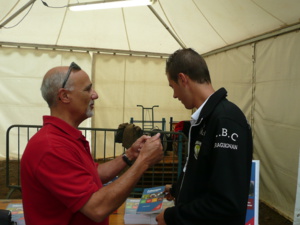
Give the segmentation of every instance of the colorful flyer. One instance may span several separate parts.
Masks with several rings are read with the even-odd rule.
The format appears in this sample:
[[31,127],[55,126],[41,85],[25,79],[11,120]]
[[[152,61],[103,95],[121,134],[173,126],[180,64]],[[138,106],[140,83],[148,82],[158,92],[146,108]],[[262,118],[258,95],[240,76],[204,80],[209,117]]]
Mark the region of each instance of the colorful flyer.
[[165,186],[161,186],[157,187],[145,188],[142,195],[137,211],[137,213],[147,214],[150,213],[160,213],[158,212],[162,211],[162,202],[163,204]]

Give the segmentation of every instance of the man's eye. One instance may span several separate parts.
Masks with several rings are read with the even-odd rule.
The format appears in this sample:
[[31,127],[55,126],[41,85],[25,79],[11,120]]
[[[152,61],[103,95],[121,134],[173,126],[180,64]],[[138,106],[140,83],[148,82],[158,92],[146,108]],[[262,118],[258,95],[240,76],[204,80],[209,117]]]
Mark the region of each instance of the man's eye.
[[92,90],[92,86],[89,86],[85,88],[84,91],[90,92]]

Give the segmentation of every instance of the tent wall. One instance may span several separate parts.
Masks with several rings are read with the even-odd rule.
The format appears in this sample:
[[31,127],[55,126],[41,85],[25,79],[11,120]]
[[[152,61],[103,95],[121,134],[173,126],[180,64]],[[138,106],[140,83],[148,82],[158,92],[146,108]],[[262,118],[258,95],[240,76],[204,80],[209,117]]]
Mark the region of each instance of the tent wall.
[[[165,72],[165,63],[166,59],[158,58],[145,57],[106,55],[99,54],[94,57],[95,63],[95,71],[94,82],[95,88],[98,92],[100,100],[96,105],[94,123],[95,127],[117,128],[121,121],[129,122],[131,117],[137,120],[142,120],[142,108],[136,105],[142,105],[145,107],[151,107],[154,105],[159,105],[159,107],[154,109],[154,120],[160,121],[164,118],[169,122],[169,117],[173,117],[176,121],[190,118],[191,112],[185,109],[178,100],[172,98],[173,94],[172,90],[169,86]],[[145,116],[147,120],[151,118]]]
[[[165,72],[165,63],[166,59],[150,57],[141,57],[122,55],[110,55],[96,54],[94,57],[94,86],[98,93],[99,97],[95,105],[95,115],[93,118],[93,126],[105,128],[118,128],[119,123],[129,122],[131,117],[136,121],[142,121],[142,108],[136,105],[142,105],[146,108],[150,108],[155,105],[160,106],[154,108],[154,119],[157,123],[153,124],[157,128],[162,129],[162,123],[158,123],[164,118],[166,121],[166,130],[169,130],[169,125],[170,117],[173,117],[173,121],[190,120],[191,110],[186,110],[178,100],[172,98],[173,94],[172,90],[169,86]],[[152,119],[152,113],[145,111],[144,119],[148,121]],[[142,123],[134,122],[138,126],[142,127]],[[119,149],[119,154],[124,149]]]
[[242,109],[250,123],[251,120],[251,111],[253,86],[253,64],[252,60],[253,48],[251,45],[249,45],[237,48],[217,54],[205,57],[207,63],[210,71],[212,83],[216,91],[221,87],[225,87],[228,92],[228,99],[238,105]]
[[[71,61],[76,61],[82,68],[90,74],[91,68],[91,56],[86,53],[78,53],[40,50],[12,48],[0,48],[0,96],[2,96],[0,100],[0,116],[1,120],[0,129],[0,135],[1,139],[0,144],[0,159],[6,156],[5,149],[6,151],[6,131],[8,127],[14,124],[19,124],[42,125],[42,115],[49,115],[49,110],[46,103],[41,96],[40,89],[42,78],[49,68],[59,65],[69,65]],[[17,148],[11,145],[11,149],[16,149],[10,153],[10,157],[17,157]],[[91,120],[86,120],[81,126],[89,126]],[[27,140],[23,138],[21,149],[25,147]]]
[[300,112],[300,105],[298,104],[300,93],[300,32],[294,32],[289,34],[257,43],[256,60],[256,80],[254,125],[255,137],[255,157],[261,160],[261,194],[262,198],[293,219],[294,205],[296,196],[298,157],[298,152],[300,144],[300,122],[299,118]]
[[[88,74],[93,74],[94,86],[99,95],[99,99],[95,101],[95,116],[81,124],[80,127],[91,126],[93,120],[93,127],[102,128],[117,128],[120,123],[129,122],[131,117],[137,120],[142,120],[142,110],[136,105],[142,105],[145,107],[151,107],[154,105],[159,105],[154,112],[155,120],[162,120],[164,117],[167,123],[165,128],[169,129],[169,124],[170,116],[175,121],[186,120],[190,119],[191,111],[184,109],[179,101],[172,98],[172,91],[168,84],[165,72],[165,59],[158,57],[154,58],[148,57],[140,57],[132,56],[93,54],[79,52],[57,51],[15,48],[0,48],[0,93],[2,97],[0,101],[1,107],[0,114],[1,118],[5,118],[0,125],[0,133],[1,137],[0,148],[0,158],[5,158],[5,137],[7,128],[14,124],[21,124],[42,125],[42,115],[49,115],[49,110],[47,105],[41,96],[39,89],[44,75],[48,69],[60,65],[68,65],[73,61],[77,62]],[[9,153],[11,157],[18,157],[17,148],[10,146],[13,151]],[[23,137],[21,149],[24,149],[27,142],[27,138]],[[147,114],[144,119],[151,120]],[[162,126],[158,124],[159,128]]]
[[[261,161],[260,198],[274,207],[288,217],[293,218],[296,189],[298,157],[300,126],[298,116],[300,112],[298,101],[300,94],[300,63],[300,32],[294,32],[254,43],[206,57],[215,89],[224,86],[228,91],[228,98],[239,106],[245,113],[253,128],[254,140],[254,158]],[[94,126],[106,128],[116,128],[120,123],[129,121],[130,117],[141,120],[141,109],[135,105],[153,106],[160,105],[155,111],[155,119],[174,117],[174,120],[189,119],[190,111],[184,109],[180,102],[172,98],[173,92],[168,86],[167,80],[164,74],[165,59],[161,58],[142,57],[71,52],[1,47],[0,52],[0,80],[1,106],[0,115],[2,119],[0,126],[0,156],[5,158],[5,131],[11,124],[41,124],[41,115],[48,114],[49,110],[41,97],[39,89],[43,76],[49,68],[59,65],[66,65],[75,60],[88,74],[93,74],[92,79],[99,96],[95,106],[95,116],[92,121],[88,120],[83,126]]]
[[295,200],[296,196],[298,160],[298,154],[300,143],[300,122],[299,118],[300,112],[300,107],[298,103],[300,94],[300,32],[294,32],[259,42],[258,43],[237,48],[207,57],[206,59],[211,73],[213,83],[215,87],[225,86],[228,91],[228,98],[234,102],[243,110],[252,126],[254,142],[254,158],[261,161],[260,178],[260,199],[274,207],[280,212],[291,219],[293,218]]

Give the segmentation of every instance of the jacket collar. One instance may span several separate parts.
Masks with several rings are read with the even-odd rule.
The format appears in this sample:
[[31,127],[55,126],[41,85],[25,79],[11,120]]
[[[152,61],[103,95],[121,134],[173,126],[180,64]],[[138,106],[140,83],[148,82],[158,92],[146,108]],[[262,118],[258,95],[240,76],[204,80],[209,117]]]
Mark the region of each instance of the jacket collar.
[[197,121],[197,123],[199,123],[201,118],[205,118],[211,114],[211,113],[221,100],[225,99],[227,95],[227,92],[225,88],[220,88],[220,89],[216,91],[216,92],[212,94],[206,103],[201,111],[201,112]]

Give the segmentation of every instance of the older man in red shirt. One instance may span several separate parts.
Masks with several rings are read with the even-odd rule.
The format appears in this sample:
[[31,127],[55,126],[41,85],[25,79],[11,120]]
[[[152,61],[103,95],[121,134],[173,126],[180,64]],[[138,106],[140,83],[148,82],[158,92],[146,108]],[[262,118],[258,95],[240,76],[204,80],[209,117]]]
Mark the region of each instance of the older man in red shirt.
[[[70,67],[54,67],[45,74],[41,88],[42,94],[50,109],[50,116],[44,116],[44,126],[29,140],[21,161],[21,178],[23,203],[26,225],[92,225],[96,224],[107,225],[109,215],[125,201],[145,170],[162,159],[163,155],[159,134],[152,137],[142,136],[126,150],[124,154],[111,161],[101,164],[96,164],[91,157],[89,143],[78,129],[80,123],[93,115],[94,102],[99,96],[93,88],[88,75],[76,64],[72,63]],[[135,160],[134,164],[118,179],[107,187],[102,184],[109,181],[119,174],[126,167],[128,162]]]

